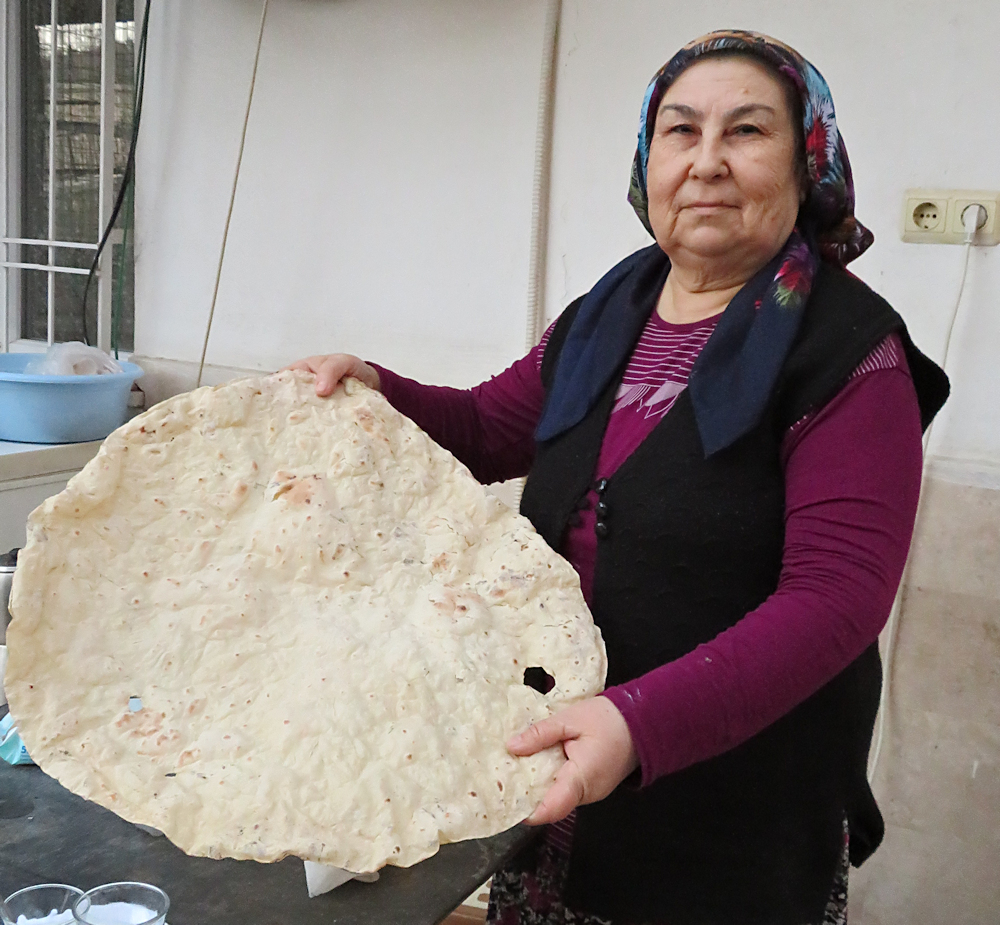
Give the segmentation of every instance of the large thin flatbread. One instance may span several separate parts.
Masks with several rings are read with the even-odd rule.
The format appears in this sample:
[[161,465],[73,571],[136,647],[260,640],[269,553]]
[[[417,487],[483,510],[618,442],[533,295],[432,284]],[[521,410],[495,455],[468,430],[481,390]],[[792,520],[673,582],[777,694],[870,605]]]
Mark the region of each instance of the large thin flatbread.
[[[183,394],[151,409],[109,436],[95,460],[33,513],[14,581],[6,684],[12,711],[33,759],[65,786],[135,822],[159,828],[188,854],[272,861],[291,855],[362,872],[389,864],[408,866],[435,853],[441,843],[495,834],[523,820],[536,806],[565,758],[558,747],[529,758],[512,758],[504,740],[560,707],[602,690],[606,656],[572,568],[549,548],[526,520],[492,497],[457,461],[377,394],[351,379],[329,399],[318,399],[308,374],[288,372]],[[538,666],[554,677],[556,686],[545,696],[524,684],[524,669]]]

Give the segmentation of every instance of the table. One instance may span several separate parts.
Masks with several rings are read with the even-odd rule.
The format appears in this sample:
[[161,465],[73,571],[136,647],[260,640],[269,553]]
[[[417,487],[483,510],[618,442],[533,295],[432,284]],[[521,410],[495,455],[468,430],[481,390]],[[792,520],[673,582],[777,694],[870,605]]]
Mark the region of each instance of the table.
[[152,836],[107,810],[71,793],[36,767],[0,764],[0,898],[20,888],[44,882],[63,882],[85,889],[116,880],[137,880],[156,884],[170,895],[169,925],[392,925],[435,925],[537,834],[524,824],[493,837],[443,846],[437,855],[408,869],[384,867],[377,882],[367,885],[354,880],[314,900],[307,897],[302,861],[291,857],[273,864],[189,857],[163,837]]

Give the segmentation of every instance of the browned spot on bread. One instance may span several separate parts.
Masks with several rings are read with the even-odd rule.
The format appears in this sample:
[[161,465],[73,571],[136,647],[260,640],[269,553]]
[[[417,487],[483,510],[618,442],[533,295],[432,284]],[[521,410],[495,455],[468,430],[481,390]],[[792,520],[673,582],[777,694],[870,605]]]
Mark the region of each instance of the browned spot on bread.
[[365,408],[359,408],[356,413],[356,417],[362,429],[367,433],[373,433],[376,424],[374,416],[371,411]]

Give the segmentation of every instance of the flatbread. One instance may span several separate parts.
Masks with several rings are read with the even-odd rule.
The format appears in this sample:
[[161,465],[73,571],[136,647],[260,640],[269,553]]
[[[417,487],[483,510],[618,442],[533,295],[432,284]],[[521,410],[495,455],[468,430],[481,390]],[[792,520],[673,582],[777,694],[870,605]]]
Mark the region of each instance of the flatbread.
[[[523,519],[485,491],[468,470],[377,394],[351,379],[329,399],[318,399],[309,374],[287,372],[180,395],[151,409],[112,434],[87,467],[33,513],[14,581],[6,685],[13,714],[33,759],[68,788],[135,822],[158,828],[188,854],[273,861],[289,855],[367,873],[386,864],[408,866],[435,853],[441,843],[496,834],[524,819],[540,801],[564,758],[560,747],[526,759],[508,755],[504,740],[558,708],[601,691],[607,670],[604,645],[583,600],[576,574]],[[522,683],[529,667],[543,667],[556,681],[546,696]]]

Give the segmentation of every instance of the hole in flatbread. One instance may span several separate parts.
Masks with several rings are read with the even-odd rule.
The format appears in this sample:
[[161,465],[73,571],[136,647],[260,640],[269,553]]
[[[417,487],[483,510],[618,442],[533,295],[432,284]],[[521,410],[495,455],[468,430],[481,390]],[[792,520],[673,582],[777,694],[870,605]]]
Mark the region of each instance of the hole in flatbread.
[[524,684],[545,695],[554,688],[556,683],[554,677],[551,675],[542,667],[535,666],[526,668],[524,672]]
[[140,712],[143,708],[143,704],[141,698],[135,695],[129,697],[128,705],[130,712]]

